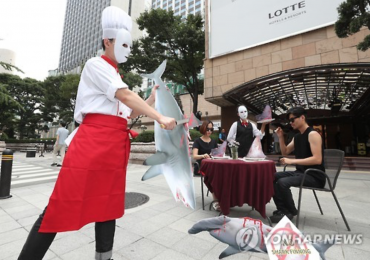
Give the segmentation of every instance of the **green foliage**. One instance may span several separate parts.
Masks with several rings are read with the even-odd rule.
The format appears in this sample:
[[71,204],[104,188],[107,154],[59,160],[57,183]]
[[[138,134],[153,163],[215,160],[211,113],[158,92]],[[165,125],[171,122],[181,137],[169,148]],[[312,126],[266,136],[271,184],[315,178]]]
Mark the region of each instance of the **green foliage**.
[[72,122],[73,120],[74,109],[76,101],[78,87],[80,80],[80,74],[67,74],[69,75],[65,75],[65,80],[61,85],[61,98],[59,102],[58,101],[59,111],[59,118],[61,119],[68,124]]
[[3,141],[9,139],[8,135],[4,132],[1,132],[0,130],[0,140]]
[[[146,130],[138,135],[136,138],[131,140],[133,142],[153,142],[155,141],[154,132],[153,130]],[[194,129],[190,129],[189,131],[191,139],[191,141],[193,141],[198,138],[202,136],[202,135],[199,131]],[[216,141],[218,141],[218,134],[216,133],[212,133],[211,138]]]
[[1,66],[6,70],[12,71],[13,69],[19,72],[24,73],[24,72],[17,67],[8,63],[7,63],[0,61],[0,66]]
[[[335,24],[335,31],[338,37],[344,38],[356,33],[360,30],[363,25],[370,29],[370,15],[369,11],[370,7],[370,0],[347,0],[341,4],[338,8],[339,19]],[[357,50],[365,51],[370,48],[370,35],[367,35],[362,42],[357,45]]]
[[190,95],[193,100],[193,108],[194,114],[197,110],[198,104],[198,94],[203,94],[203,80],[197,77],[203,67],[203,60],[205,56],[205,37],[203,27],[203,18],[199,15],[190,15],[185,19],[174,15],[173,11],[167,11],[160,9],[152,9],[141,14],[137,21],[140,30],[145,30],[149,36],[134,41],[131,55],[127,62],[120,66],[125,71],[135,70],[139,73],[150,73],[154,71],[163,60],[167,59],[167,66],[163,76],[167,80],[185,86]]
[[0,82],[0,106],[3,105],[7,106],[11,104],[16,106],[21,109],[23,109],[21,105],[10,95],[7,89],[7,85],[1,84]]
[[192,142],[193,141],[198,138],[202,136],[202,135],[199,131],[194,129],[190,129],[189,131]]
[[362,42],[357,45],[357,48],[362,51],[365,51],[370,48],[370,35],[367,35]]
[[80,75],[74,74],[49,77],[42,82],[29,78],[22,79],[18,76],[4,73],[0,75],[0,131],[4,132],[9,138],[15,138],[16,134],[21,139],[31,139],[39,137],[39,132],[47,129],[46,122],[52,122],[57,118],[64,120],[68,124],[73,121],[73,112],[75,104]]
[[123,75],[123,81],[128,85],[130,90],[133,90],[133,88],[138,87],[140,87],[143,81],[141,76],[137,74],[130,72],[124,72],[121,68],[120,70],[120,74]]
[[26,137],[31,138],[36,136],[36,131],[39,127],[38,123],[42,117],[38,112],[41,102],[41,98],[43,95],[43,89],[40,82],[34,79],[28,78],[22,79],[18,76],[9,74],[0,74],[0,80],[6,87],[9,94],[20,106],[11,106],[4,110],[9,114],[8,118],[12,118],[5,127],[8,129],[13,128],[18,132],[20,138]]
[[67,100],[75,101],[76,99],[78,87],[80,80],[80,74],[68,74],[64,76],[65,78],[61,85],[61,89],[60,87],[61,93],[61,97],[65,98]]
[[[4,83],[7,81],[0,80],[0,112],[1,110],[0,119],[0,132],[2,132],[2,139],[8,138],[9,133],[12,137],[14,132],[13,128],[15,117],[14,110],[17,109],[24,110],[24,108],[16,101],[8,90],[8,85]],[[12,71],[13,69],[23,73],[19,68],[10,64],[0,61],[0,64],[4,69]],[[6,132],[4,131],[8,131],[8,135]]]
[[63,75],[59,75],[61,76],[55,76],[47,77],[42,84],[44,89],[44,94],[40,108],[40,110],[42,114],[42,119],[46,122],[53,122],[54,118],[59,117],[60,107],[58,104],[61,100],[61,86],[64,81],[65,81],[65,76]]
[[[194,129],[190,129],[189,131],[192,142],[193,141],[197,138],[201,137],[202,135],[198,130]],[[218,134],[219,133],[213,132],[210,137],[218,143]]]
[[44,93],[43,101],[40,110],[42,113],[42,119],[46,122],[53,122],[54,118],[58,118],[63,120],[68,124],[73,121],[73,112],[76,100],[77,92],[78,87],[80,79],[80,74],[69,74],[67,75],[61,75],[49,77],[45,79],[43,83]]
[[132,142],[154,142],[154,131],[152,130],[147,130],[141,133],[134,139],[132,139]]

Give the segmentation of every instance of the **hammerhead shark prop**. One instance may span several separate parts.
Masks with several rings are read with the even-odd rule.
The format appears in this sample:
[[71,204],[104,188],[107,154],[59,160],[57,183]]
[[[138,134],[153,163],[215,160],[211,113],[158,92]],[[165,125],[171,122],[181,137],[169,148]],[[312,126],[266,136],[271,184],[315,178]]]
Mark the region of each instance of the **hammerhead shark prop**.
[[[246,252],[267,253],[270,246],[265,244],[267,241],[271,241],[276,234],[282,230],[286,230],[291,233],[294,229],[298,230],[285,216],[284,223],[282,222],[280,226],[278,226],[279,224],[273,228],[262,223],[262,221],[246,217],[244,218],[230,218],[226,216],[220,216],[218,217],[210,218],[199,221],[195,224],[188,231],[189,234],[197,234],[203,231],[207,231],[215,238],[221,242],[226,244],[229,246],[219,255],[219,259],[221,259],[237,253]],[[321,259],[325,260],[325,251],[336,242],[333,240],[328,241],[317,243],[312,243],[309,241],[302,246],[302,247],[311,249],[311,254],[308,258],[305,254],[300,254],[296,255],[292,254],[284,256],[280,255],[269,259],[302,260],[308,259],[317,260]],[[300,249],[292,245],[293,250]],[[275,245],[277,250],[282,248],[279,248]]]
[[[164,129],[155,121],[155,137],[156,153],[145,160],[143,164],[151,166],[142,177],[143,181],[159,175],[163,174],[174,196],[176,201],[182,201],[188,207],[195,209],[196,204],[191,161],[188,138],[188,126],[197,126],[200,122],[192,115],[189,119],[185,119],[177,103],[161,78],[166,66],[166,60],[151,74],[146,74],[141,76],[154,80],[159,87],[156,91],[155,107],[158,112],[165,116],[174,118],[177,122],[177,126],[171,131]],[[189,123],[183,123],[189,121]]]

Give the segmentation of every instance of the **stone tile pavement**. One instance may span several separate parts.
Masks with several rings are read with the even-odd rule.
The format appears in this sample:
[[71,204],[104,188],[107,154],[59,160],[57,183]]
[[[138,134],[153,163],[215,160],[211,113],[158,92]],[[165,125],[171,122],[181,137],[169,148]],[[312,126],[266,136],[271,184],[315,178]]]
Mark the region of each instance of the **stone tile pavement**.
[[[204,232],[197,235],[190,235],[186,232],[193,224],[202,219],[217,216],[216,211],[201,210],[200,178],[194,178],[196,188],[197,206],[196,210],[187,209],[180,203],[175,202],[162,175],[142,183],[141,178],[147,167],[140,165],[130,164],[128,168],[127,181],[127,192],[137,192],[147,194],[150,198],[149,202],[141,206],[127,210],[124,216],[117,221],[113,260],[165,260],[170,259],[187,260],[202,259],[206,260],[217,259],[219,255],[227,246]],[[46,183],[14,188],[11,189],[12,198],[0,201],[0,260],[12,260],[16,259],[34,222],[45,207],[54,185],[54,181]],[[364,260],[370,259],[370,172],[343,172],[338,182],[336,192],[353,234],[363,234],[363,244],[357,245],[334,245],[326,253],[326,259],[333,260],[349,259]],[[332,197],[330,193],[317,193],[323,208],[324,216],[320,214],[313,196],[311,192],[304,190],[301,220],[301,229],[304,233],[313,234],[330,234],[334,233],[345,234],[349,233],[346,228]],[[49,260],[87,260],[94,259],[94,224],[89,224],[78,231],[59,233],[53,243],[44,259]],[[261,215],[247,205],[231,209],[230,217],[249,217],[261,219]],[[242,259],[251,260],[268,259],[267,255],[255,253],[241,253],[225,258],[232,260]],[[38,164],[50,167],[51,157],[44,158],[27,158],[28,162],[32,160]],[[269,215],[275,208],[272,200],[266,207]],[[15,161],[25,161],[24,154],[15,154]],[[206,205],[212,201],[211,197],[205,197]],[[297,189],[293,189],[294,198],[298,197]]]

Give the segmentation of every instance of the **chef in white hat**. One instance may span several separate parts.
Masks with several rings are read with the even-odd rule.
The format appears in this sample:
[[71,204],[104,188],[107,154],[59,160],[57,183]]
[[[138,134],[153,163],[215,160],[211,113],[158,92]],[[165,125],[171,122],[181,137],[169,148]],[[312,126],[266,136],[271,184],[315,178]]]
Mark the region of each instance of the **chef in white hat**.
[[124,212],[125,196],[126,172],[130,149],[129,135],[133,136],[138,135],[127,128],[127,122],[130,117],[135,117],[140,114],[144,114],[162,124],[168,130],[172,130],[176,124],[174,119],[163,116],[150,106],[155,100],[154,94],[145,102],[124,83],[118,71],[117,65],[126,61],[130,54],[132,44],[131,33],[132,21],[130,16],[118,7],[109,6],[102,12],[102,21],[103,33],[102,42],[105,54],[87,61],[81,75],[77,96],[74,117],[76,121],[81,124],[69,145],[68,151],[53,191],[47,206],[34,225],[18,259],[23,260],[41,260],[51,244],[57,232],[77,230],[89,223],[95,222],[96,244],[96,260],[111,260],[115,228],[115,220],[123,216]]

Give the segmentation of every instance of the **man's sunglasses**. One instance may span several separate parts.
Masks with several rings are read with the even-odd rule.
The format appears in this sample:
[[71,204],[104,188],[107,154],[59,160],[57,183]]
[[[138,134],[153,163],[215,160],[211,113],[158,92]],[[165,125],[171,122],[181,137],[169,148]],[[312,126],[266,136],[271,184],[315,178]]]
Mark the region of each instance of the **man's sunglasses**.
[[295,120],[296,119],[300,117],[298,116],[299,117],[295,117],[289,118],[289,123],[293,123]]
[[214,131],[214,128],[207,128],[206,131]]

